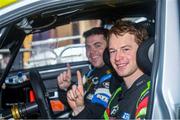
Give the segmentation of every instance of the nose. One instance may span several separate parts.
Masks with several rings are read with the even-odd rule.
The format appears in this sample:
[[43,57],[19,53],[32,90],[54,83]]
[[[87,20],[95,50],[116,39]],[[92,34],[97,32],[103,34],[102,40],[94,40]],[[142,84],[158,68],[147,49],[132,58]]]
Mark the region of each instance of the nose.
[[94,53],[96,50],[96,49],[92,47],[89,49],[90,53]]
[[115,56],[115,61],[118,61],[124,59],[124,53],[120,50],[118,50]]

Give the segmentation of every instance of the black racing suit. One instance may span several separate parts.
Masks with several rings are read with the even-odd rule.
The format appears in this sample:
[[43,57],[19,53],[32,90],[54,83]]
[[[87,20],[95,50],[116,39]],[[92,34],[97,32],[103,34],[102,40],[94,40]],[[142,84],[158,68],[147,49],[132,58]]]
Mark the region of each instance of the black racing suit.
[[107,107],[103,117],[107,120],[110,119],[122,119],[126,120],[133,119],[141,118],[145,118],[146,114],[148,101],[150,85],[150,77],[144,74],[134,82],[132,86],[128,89],[126,88],[124,83],[113,93],[112,97],[109,102],[108,107]]
[[90,70],[86,73],[84,79],[85,77],[86,81],[84,85],[85,97],[84,96],[85,103],[85,107],[83,111],[81,112],[76,116],[75,117],[71,116],[71,117],[76,118],[101,118],[102,115],[108,105],[109,100],[111,96],[110,89],[109,91],[110,82],[113,78],[111,70],[105,65],[103,67],[99,68],[94,68]]

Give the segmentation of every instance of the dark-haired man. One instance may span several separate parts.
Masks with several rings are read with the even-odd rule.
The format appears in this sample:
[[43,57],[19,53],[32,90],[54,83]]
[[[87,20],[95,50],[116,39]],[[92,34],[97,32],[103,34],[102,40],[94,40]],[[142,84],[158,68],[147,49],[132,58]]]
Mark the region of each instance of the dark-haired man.
[[[92,69],[88,71],[85,75],[85,80],[84,85],[82,81],[78,79],[78,85],[72,85],[71,89],[67,91],[67,99],[68,103],[72,110],[72,115],[76,118],[100,118],[103,114],[104,111],[108,104],[108,102],[111,96],[110,89],[109,91],[110,82],[112,79],[112,75],[111,71],[105,64],[103,60],[103,53],[105,49],[107,46],[107,38],[108,30],[100,27],[96,27],[89,30],[84,33],[83,35],[85,38],[86,54],[90,63],[91,63],[92,67]],[[68,88],[71,84],[71,72],[69,64],[68,66],[68,70],[58,76],[58,84],[60,89],[68,89]],[[78,76],[79,78],[79,74],[78,72]]]

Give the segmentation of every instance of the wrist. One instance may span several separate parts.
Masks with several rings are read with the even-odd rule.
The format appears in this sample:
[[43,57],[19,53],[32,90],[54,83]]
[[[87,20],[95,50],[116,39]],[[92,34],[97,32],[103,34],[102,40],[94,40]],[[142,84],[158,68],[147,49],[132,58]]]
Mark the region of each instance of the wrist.
[[67,91],[67,88],[60,88],[61,90],[66,91]]
[[70,89],[71,84],[64,86],[59,86],[60,89],[64,91],[68,91],[69,87]]
[[66,93],[67,89],[68,88],[60,86],[57,88],[61,91],[65,91]]
[[77,116],[82,110],[83,112],[84,107],[85,108],[84,104],[83,106],[77,107],[77,108],[73,110],[72,115],[73,116]]

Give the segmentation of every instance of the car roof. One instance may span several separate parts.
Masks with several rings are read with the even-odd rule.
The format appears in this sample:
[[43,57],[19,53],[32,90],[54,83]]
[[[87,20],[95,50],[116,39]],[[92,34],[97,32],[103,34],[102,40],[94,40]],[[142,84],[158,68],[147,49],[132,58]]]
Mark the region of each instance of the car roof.
[[[18,2],[4,8],[0,9],[0,27],[3,26],[7,25],[8,23],[13,22],[20,20],[25,17],[32,16],[30,17],[43,16],[47,18],[50,16],[55,15],[61,16],[69,14],[69,18],[70,16],[72,21],[73,18],[74,20],[78,19],[91,18],[104,18],[117,17],[125,15],[141,15],[152,16],[150,15],[151,13],[152,7],[148,7],[151,5],[149,4],[154,4],[153,0],[30,0],[22,0]],[[88,14],[90,13],[95,13],[93,14]],[[78,17],[77,15],[78,12]]]
[[[149,19],[153,19],[155,11],[154,6],[155,8],[155,0],[32,0],[30,3],[29,0],[21,0],[21,1],[10,5],[1,9],[0,10],[0,42],[3,42],[5,38],[7,35],[3,35],[4,31],[12,30],[10,27],[16,25],[19,29],[16,26],[14,30],[10,33],[14,34],[18,34],[19,33],[14,32],[20,29],[27,35],[32,33],[32,31],[38,32],[42,32],[53,28],[60,25],[67,24],[73,21],[83,20],[98,19],[103,19],[104,21],[102,22],[108,22],[109,20],[114,21],[120,18],[126,17],[127,16],[136,17],[141,16],[146,17]],[[5,41],[5,42],[0,44],[0,48],[1,48],[13,41],[10,39]],[[13,8],[13,11],[8,9]],[[1,28],[5,28],[6,26],[6,29],[4,30]]]

